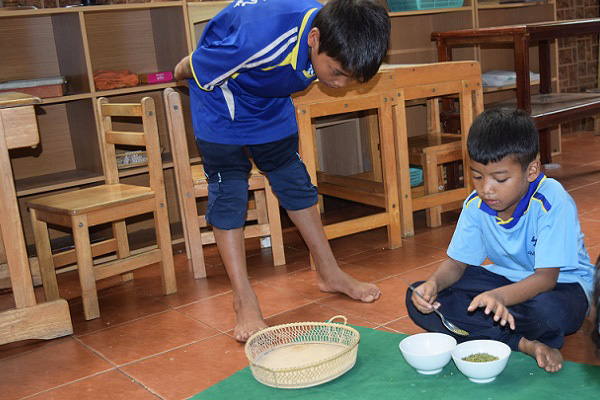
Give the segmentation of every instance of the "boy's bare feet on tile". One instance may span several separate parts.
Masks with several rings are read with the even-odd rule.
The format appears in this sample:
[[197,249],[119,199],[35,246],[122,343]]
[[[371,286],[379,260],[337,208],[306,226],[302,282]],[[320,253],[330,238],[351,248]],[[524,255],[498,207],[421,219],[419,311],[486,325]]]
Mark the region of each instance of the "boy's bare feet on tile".
[[253,293],[240,300],[234,300],[234,309],[236,313],[236,325],[234,329],[234,338],[240,342],[246,342],[251,335],[269,326],[264,322],[256,296]]
[[340,269],[334,256],[324,230],[317,204],[308,208],[294,211],[287,210],[288,215],[298,228],[310,251],[313,256],[318,274],[318,286],[321,291],[333,293],[343,293],[353,299],[368,303],[377,300],[381,294],[379,288],[375,285],[368,283],[358,281],[353,278]]
[[533,357],[537,362],[539,367],[542,368],[548,372],[557,372],[562,368],[563,358],[559,350],[550,347],[538,341],[531,341],[523,337],[520,341],[518,346],[520,351]]
[[329,272],[327,275],[319,273],[318,276],[318,286],[321,291],[333,293],[343,293],[353,299],[368,303],[373,302],[379,298],[381,294],[379,288],[375,285],[370,283],[362,282],[356,280],[338,268],[336,272]]

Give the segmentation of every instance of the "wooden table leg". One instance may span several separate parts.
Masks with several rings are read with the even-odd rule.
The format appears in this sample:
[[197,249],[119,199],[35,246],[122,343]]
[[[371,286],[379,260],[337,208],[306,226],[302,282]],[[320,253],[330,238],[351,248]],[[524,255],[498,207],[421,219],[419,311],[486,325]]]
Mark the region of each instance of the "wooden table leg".
[[396,156],[398,164],[398,175],[399,201],[401,212],[402,235],[406,237],[409,236],[414,236],[414,224],[413,215],[412,196],[410,184],[410,168],[408,150],[408,137],[406,123],[406,112],[404,96],[404,90],[401,89],[398,94],[398,103],[394,109],[394,116],[396,123]]
[[531,114],[531,94],[530,81],[529,50],[529,40],[528,35],[522,34],[516,34],[514,38],[514,56],[515,60],[516,82],[517,107]]
[[[384,194],[386,211],[388,215],[388,241],[390,250],[402,246],[402,234],[399,204],[399,194],[397,172],[397,163],[395,151],[394,126],[393,114],[392,109],[398,107],[398,102],[402,98],[393,96],[383,95],[381,99],[379,118],[379,131],[382,162],[382,168],[384,187]],[[406,147],[406,156],[408,161],[408,147]],[[402,100],[401,105],[405,104]]]
[[551,156],[552,152],[551,139],[551,132],[550,128],[543,128],[539,130],[539,134],[540,156],[540,162],[543,164],[548,164],[552,162],[552,158]]
[[540,93],[545,94],[552,92],[551,71],[550,48],[550,44],[549,40],[547,40],[538,42],[539,65],[540,81]]

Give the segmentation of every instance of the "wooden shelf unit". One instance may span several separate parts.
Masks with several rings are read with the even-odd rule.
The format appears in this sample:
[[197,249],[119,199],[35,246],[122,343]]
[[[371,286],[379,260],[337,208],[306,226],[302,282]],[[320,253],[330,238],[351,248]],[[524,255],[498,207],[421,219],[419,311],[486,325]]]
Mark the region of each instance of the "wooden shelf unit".
[[[187,9],[184,1],[42,9],[38,10],[0,10],[0,81],[34,79],[61,75],[66,77],[65,94],[59,97],[41,99],[43,103],[35,107],[40,139],[38,147],[11,150],[11,159],[27,245],[34,244],[28,214],[24,206],[25,200],[52,192],[77,189],[104,182],[102,163],[98,143],[98,122],[96,118],[96,100],[100,97],[110,97],[111,101],[138,102],[142,97],[149,96],[156,101],[161,145],[163,154],[167,191],[174,194],[175,182],[172,169],[172,160],[162,99],[162,90],[168,87],[179,88],[185,86],[185,82],[171,82],[101,91],[95,88],[93,75],[96,70],[129,70],[136,74],[169,71],[190,51],[190,38],[187,26]],[[147,166],[123,169],[120,175],[133,182],[147,180]],[[176,198],[169,198],[169,210],[172,224],[180,223]],[[149,220],[132,223],[131,230],[142,229],[149,224]],[[54,232],[53,238],[61,238],[65,233]]]

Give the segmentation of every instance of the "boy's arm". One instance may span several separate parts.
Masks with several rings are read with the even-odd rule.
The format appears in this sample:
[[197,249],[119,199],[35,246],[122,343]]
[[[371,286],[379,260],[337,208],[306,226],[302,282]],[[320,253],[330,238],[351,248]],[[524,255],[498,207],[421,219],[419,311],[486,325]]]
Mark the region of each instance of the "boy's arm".
[[457,282],[462,277],[467,266],[467,264],[448,258],[442,262],[435,272],[431,275],[429,279],[415,289],[424,297],[422,298],[413,293],[411,299],[416,308],[424,314],[431,313],[433,308],[439,306],[434,302],[437,297],[437,293]]
[[553,289],[557,283],[559,274],[560,268],[537,268],[533,274],[521,281],[482,293],[475,297],[469,306],[467,311],[473,311],[480,307],[485,307],[484,312],[487,314],[494,313],[494,320],[499,322],[504,326],[507,322],[511,328],[515,330],[514,319],[507,309],[508,306],[519,304],[531,299],[539,294]]
[[174,76],[176,80],[181,80],[190,78],[194,77],[191,69],[190,60],[190,56],[185,56],[175,67],[174,72]]

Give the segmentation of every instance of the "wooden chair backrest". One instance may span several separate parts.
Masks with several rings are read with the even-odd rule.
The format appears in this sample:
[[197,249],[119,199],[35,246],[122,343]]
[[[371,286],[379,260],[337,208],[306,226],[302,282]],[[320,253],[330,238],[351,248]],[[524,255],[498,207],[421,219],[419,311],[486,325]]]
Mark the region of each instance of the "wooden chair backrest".
[[[114,184],[119,183],[119,176],[117,162],[117,157],[115,145],[122,145],[140,147],[144,147],[147,155],[150,180],[150,187],[156,192],[164,192],[164,181],[156,113],[154,101],[151,97],[144,97],[140,103],[111,103],[105,98],[98,98],[98,109],[100,124],[100,145],[102,149],[103,164],[106,184]],[[129,131],[119,131],[113,130],[113,121],[114,117],[140,118],[143,128],[143,132]]]
[[166,111],[166,117],[173,156],[174,168],[178,185],[184,190],[184,193],[193,193],[193,181],[191,169],[191,164],[186,136],[186,130],[180,94],[171,88],[166,88],[163,93],[163,97]]

